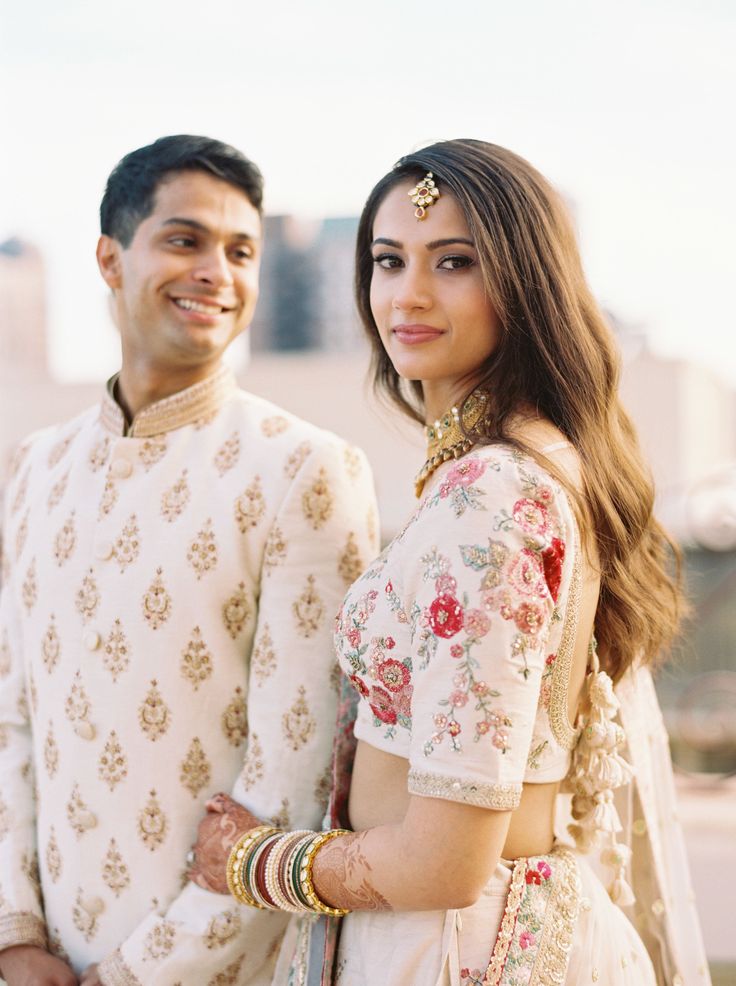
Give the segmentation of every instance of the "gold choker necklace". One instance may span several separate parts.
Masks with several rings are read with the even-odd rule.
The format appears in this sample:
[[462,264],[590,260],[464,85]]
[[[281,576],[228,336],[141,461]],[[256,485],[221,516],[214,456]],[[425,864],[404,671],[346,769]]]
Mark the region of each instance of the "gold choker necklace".
[[465,400],[461,408],[454,406],[431,425],[424,428],[427,439],[427,458],[415,481],[415,493],[418,499],[421,495],[428,477],[444,462],[452,458],[456,459],[470,450],[474,445],[473,441],[466,437],[461,426],[461,418],[466,430],[472,429],[479,421],[486,409],[488,397],[484,391],[476,391]]

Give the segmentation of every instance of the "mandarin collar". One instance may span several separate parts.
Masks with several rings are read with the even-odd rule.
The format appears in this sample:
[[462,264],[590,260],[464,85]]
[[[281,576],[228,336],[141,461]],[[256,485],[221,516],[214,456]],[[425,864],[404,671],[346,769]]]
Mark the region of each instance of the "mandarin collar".
[[143,408],[129,425],[114,395],[119,373],[114,374],[107,382],[105,394],[102,399],[100,419],[104,428],[119,437],[147,438],[165,433],[210,417],[216,413],[233,393],[237,386],[234,374],[229,367],[221,365],[211,376],[187,388]]

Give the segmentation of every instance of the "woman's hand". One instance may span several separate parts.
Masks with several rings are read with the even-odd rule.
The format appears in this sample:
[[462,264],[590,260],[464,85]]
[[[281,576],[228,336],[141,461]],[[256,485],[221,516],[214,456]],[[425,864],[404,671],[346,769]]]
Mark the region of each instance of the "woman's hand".
[[226,878],[226,865],[232,847],[244,833],[262,823],[258,818],[227,795],[222,793],[216,795],[206,803],[207,815],[199,824],[197,841],[193,847],[194,861],[188,873],[189,879],[203,889],[216,893],[229,894]]

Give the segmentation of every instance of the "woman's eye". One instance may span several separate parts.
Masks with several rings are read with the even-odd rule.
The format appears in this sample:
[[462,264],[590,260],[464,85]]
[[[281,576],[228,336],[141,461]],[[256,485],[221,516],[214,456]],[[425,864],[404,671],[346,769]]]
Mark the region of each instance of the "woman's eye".
[[466,268],[471,266],[474,262],[471,258],[464,255],[454,255],[443,258],[438,265],[441,269],[450,270],[457,270]]
[[375,265],[387,270],[399,267],[402,263],[401,259],[396,255],[390,254],[381,254],[374,257],[373,261]]

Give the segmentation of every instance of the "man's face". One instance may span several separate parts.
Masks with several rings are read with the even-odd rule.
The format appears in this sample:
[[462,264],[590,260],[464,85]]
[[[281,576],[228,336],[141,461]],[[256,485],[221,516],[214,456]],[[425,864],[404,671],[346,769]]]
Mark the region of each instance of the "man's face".
[[116,320],[121,333],[124,359],[139,365],[147,363],[161,370],[204,366],[216,362],[229,343],[250,324],[257,300],[262,230],[260,215],[243,191],[202,171],[175,173],[158,184],[153,213],[140,223],[128,248],[103,235],[97,252],[103,278],[113,290]]

